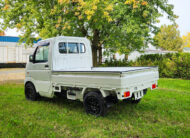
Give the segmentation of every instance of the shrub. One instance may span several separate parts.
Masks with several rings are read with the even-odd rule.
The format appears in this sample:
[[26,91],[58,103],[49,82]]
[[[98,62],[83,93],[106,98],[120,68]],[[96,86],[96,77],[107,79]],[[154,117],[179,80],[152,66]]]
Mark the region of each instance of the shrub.
[[160,77],[173,78],[177,78],[190,79],[190,54],[188,53],[176,53],[172,54],[168,54],[162,55],[159,54],[143,55],[136,60],[138,61],[133,62],[119,61],[115,61],[111,60],[110,62],[106,61],[102,66],[118,66],[116,67],[123,66],[157,66],[159,67],[159,71]]

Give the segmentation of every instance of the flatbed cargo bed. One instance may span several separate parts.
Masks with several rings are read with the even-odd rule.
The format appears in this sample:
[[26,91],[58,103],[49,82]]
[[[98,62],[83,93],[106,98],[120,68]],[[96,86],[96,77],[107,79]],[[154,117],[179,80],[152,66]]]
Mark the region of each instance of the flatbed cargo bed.
[[130,72],[134,71],[145,70],[154,68],[158,68],[155,66],[151,66],[153,67],[94,67],[90,69],[81,69],[83,68],[79,69],[75,69],[63,70],[52,71],[55,72],[101,72],[108,73],[112,72],[115,73]]
[[143,84],[144,87],[147,87],[146,83],[151,84],[157,81],[159,76],[158,75],[158,68],[156,67],[106,67],[97,67],[93,68],[91,69],[93,70],[77,70],[53,71],[52,74],[52,82],[63,86],[83,87],[100,88],[106,90],[116,89],[120,89],[132,87],[140,86]]

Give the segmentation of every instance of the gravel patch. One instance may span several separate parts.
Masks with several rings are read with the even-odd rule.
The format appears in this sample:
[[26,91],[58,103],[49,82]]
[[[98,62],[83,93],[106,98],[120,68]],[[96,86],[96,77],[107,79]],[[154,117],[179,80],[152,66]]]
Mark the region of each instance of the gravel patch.
[[22,83],[24,82],[25,74],[25,69],[16,68],[14,69],[0,69],[0,83],[13,82],[22,82]]

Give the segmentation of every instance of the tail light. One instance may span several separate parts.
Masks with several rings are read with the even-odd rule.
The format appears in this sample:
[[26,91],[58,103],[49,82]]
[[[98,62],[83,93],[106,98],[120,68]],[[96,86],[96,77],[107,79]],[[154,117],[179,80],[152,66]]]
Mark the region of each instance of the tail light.
[[124,92],[124,97],[129,97],[130,95],[130,91],[126,91],[128,92]]
[[152,84],[152,89],[155,89],[156,88],[156,84]]

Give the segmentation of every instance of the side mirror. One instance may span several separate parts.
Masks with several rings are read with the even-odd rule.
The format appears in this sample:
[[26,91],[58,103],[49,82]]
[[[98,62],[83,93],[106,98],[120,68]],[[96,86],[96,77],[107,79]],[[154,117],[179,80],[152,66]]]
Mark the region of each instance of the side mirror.
[[29,58],[29,62],[33,62],[34,61],[33,56],[34,55],[30,55]]

